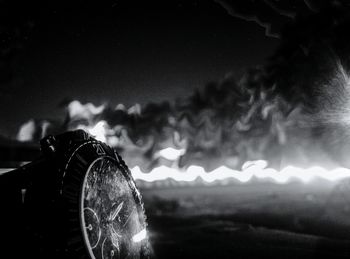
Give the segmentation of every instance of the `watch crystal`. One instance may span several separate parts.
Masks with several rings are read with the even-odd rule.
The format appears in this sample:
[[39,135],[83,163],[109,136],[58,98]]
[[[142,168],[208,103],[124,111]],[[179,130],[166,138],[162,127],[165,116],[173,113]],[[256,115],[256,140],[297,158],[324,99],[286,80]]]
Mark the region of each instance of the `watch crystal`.
[[85,242],[90,254],[91,258],[101,259],[112,258],[140,258],[142,246],[142,240],[146,238],[146,232],[144,222],[143,213],[139,214],[139,205],[137,201],[127,179],[123,174],[121,170],[113,160],[105,158],[100,158],[93,163],[89,168],[84,179],[81,204],[83,232]]

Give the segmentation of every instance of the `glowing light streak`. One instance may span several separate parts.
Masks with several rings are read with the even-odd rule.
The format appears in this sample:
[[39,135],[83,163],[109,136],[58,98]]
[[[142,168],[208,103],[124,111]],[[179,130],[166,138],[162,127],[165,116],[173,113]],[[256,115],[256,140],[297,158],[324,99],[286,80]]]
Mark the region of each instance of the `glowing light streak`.
[[146,229],[142,229],[139,233],[135,234],[132,238],[132,241],[136,243],[139,242],[140,242],[146,238],[147,237],[147,233]]
[[21,141],[22,142],[30,141],[32,140],[35,133],[35,124],[34,120],[30,120],[21,126],[17,135],[17,140]]
[[163,181],[169,179],[179,182],[192,182],[198,179],[202,180],[207,183],[212,183],[216,181],[221,181],[230,179],[245,183],[254,179],[270,181],[280,184],[284,184],[294,180],[306,183],[310,182],[316,179],[322,179],[333,182],[335,181],[339,181],[345,178],[350,178],[350,169],[344,168],[337,168],[332,170],[328,170],[322,167],[300,168],[292,166],[288,166],[280,171],[271,168],[267,168],[267,162],[263,160],[256,161],[249,161],[243,165],[242,170],[237,170],[231,169],[225,166],[222,166],[210,172],[206,172],[203,167],[197,166],[191,166],[186,169],[181,169],[164,166],[155,167],[150,173],[145,173],[137,166],[131,169],[131,172],[135,180],[139,180],[147,182]]
[[176,160],[185,153],[186,150],[184,149],[175,149],[170,147],[168,148],[167,148],[160,150],[157,154],[162,157],[172,161]]
[[107,122],[102,120],[103,121],[100,121],[95,125],[92,127],[88,127],[84,125],[80,125],[76,128],[85,130],[95,138],[100,141],[105,142],[106,142],[107,138],[106,139],[107,134],[107,130],[108,126]]
[[76,100],[75,100],[68,104],[68,109],[69,117],[72,118],[77,117],[82,118],[86,118],[88,119],[92,117],[92,115],[96,115],[102,113],[102,112],[105,108],[105,106],[104,105],[98,106],[96,106],[91,103],[83,104]]

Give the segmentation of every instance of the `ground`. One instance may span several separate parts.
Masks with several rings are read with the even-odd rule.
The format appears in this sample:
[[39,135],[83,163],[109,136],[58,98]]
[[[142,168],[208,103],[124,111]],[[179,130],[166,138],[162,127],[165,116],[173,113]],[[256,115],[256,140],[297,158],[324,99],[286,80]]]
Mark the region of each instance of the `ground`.
[[149,221],[149,235],[156,258],[260,258],[264,257],[273,258],[350,258],[350,215],[348,182],[338,183],[329,183],[317,181],[311,184],[292,183],[287,185],[280,185],[269,183],[231,184],[227,186],[208,186],[141,188]]

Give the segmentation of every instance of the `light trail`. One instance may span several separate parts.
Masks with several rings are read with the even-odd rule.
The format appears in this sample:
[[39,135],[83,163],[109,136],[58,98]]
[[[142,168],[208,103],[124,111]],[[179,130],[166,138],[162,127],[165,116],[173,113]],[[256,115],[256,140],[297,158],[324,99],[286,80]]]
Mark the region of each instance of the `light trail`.
[[148,173],[143,173],[138,165],[130,170],[135,180],[139,180],[147,182],[165,181],[165,180],[170,179],[179,182],[192,182],[200,179],[207,183],[212,183],[216,181],[221,181],[231,179],[242,183],[246,183],[254,179],[265,181],[271,181],[280,184],[284,184],[294,180],[304,183],[308,183],[316,179],[321,179],[333,182],[339,181],[350,177],[350,169],[346,168],[338,168],[330,170],[317,166],[305,169],[292,166],[288,166],[279,171],[275,169],[267,167],[267,162],[263,160],[259,160],[255,161],[248,161],[242,166],[242,170],[237,170],[231,169],[225,166],[221,166],[210,172],[206,172],[204,168],[199,166],[191,166],[186,169],[181,169],[164,166],[160,166],[155,168]]
[[[247,183],[254,179],[261,181],[268,181],[280,184],[285,184],[294,180],[304,183],[312,182],[313,180],[320,179],[326,180],[330,182],[336,182],[350,177],[350,169],[341,167],[330,170],[316,166],[308,168],[301,168],[293,166],[288,166],[279,171],[275,169],[267,167],[267,162],[263,160],[258,160],[256,161],[248,161],[243,165],[241,170],[237,170],[231,169],[225,166],[221,166],[210,172],[206,172],[204,168],[199,166],[190,166],[186,169],[173,168],[166,166],[162,166],[156,167],[147,173],[144,172],[137,166],[131,169],[131,173],[134,179],[151,183],[159,181],[173,180],[177,182],[193,182],[199,179],[206,183],[220,182],[226,180],[234,180],[243,183]],[[9,172],[14,168],[0,168],[0,175]]]
[[147,233],[146,229],[142,229],[141,231],[136,234],[132,237],[132,241],[136,243],[140,242],[146,238],[147,237]]

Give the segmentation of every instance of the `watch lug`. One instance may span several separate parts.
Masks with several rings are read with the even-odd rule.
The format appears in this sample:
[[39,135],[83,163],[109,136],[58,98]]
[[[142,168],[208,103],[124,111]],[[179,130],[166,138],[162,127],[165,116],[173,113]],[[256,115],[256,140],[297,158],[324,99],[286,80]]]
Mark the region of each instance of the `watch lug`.
[[56,147],[57,141],[55,137],[56,136],[50,135],[40,140],[41,150],[42,151],[44,155],[50,155],[56,152]]

